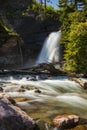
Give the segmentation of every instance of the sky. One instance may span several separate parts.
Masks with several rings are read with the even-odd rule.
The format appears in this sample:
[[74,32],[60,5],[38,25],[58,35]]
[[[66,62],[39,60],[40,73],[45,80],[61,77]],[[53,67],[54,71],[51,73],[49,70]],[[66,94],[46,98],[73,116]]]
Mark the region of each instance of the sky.
[[[47,2],[47,4],[52,5],[55,9],[59,8],[57,6],[58,0],[49,0],[52,2]],[[39,2],[41,0],[36,0]]]
[[57,8],[57,4],[58,0],[51,0],[51,5],[55,8]]

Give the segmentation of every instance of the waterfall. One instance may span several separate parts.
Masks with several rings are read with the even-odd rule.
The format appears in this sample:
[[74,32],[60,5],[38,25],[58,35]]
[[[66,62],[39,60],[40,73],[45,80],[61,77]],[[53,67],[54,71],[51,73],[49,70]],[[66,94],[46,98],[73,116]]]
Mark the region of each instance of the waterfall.
[[36,63],[40,64],[41,63],[46,63],[51,62],[49,63],[58,62],[60,59],[60,43],[59,45],[61,36],[61,31],[57,31],[59,32],[53,32],[50,34],[49,35],[46,39],[44,43],[41,51],[36,62]]

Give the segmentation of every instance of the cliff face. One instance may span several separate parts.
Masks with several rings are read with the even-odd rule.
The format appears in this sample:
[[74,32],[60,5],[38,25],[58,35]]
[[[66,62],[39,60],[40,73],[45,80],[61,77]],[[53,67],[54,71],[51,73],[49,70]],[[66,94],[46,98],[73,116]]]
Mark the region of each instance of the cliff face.
[[27,6],[30,2],[32,0],[25,0],[27,1],[23,0],[0,0],[0,10],[3,10],[1,9],[6,10],[8,10],[5,8],[11,9],[15,9],[17,11],[18,10],[22,10],[27,7]]
[[9,67],[12,68],[22,67],[26,65],[27,63],[27,66],[30,66],[35,63],[35,61],[39,53],[45,39],[50,33],[54,31],[58,31],[58,29],[59,25],[57,21],[50,20],[48,19],[44,19],[43,21],[30,16],[31,17],[19,17],[21,18],[16,17],[10,18],[8,19],[9,23],[13,26],[14,30],[20,35],[18,36],[8,36],[6,40],[5,38],[3,42],[0,41],[1,46],[0,47],[0,67],[7,68]]
[[[41,16],[36,16],[38,17],[23,17],[19,19],[20,20],[20,24],[16,26],[16,24],[14,24],[15,28],[22,38],[24,42],[23,49],[22,48],[24,63],[28,62],[26,61],[31,62],[31,58],[33,63],[34,63],[40,51],[43,44],[43,43],[50,33],[54,31],[58,31],[59,29],[60,23],[57,21],[55,21],[51,19],[45,18],[42,20],[41,21]],[[18,21],[18,19],[17,17],[15,20]],[[17,23],[16,21],[15,23]],[[30,58],[30,61],[29,60]]]
[[[36,58],[37,58],[41,48],[45,39],[51,32],[59,30],[60,24],[58,20],[55,20],[51,18],[47,18],[46,16],[36,14],[31,10],[28,14],[27,16],[18,16],[12,15],[14,16],[6,15],[6,10],[2,9],[0,12],[1,15],[0,16],[1,22],[4,24],[0,24],[0,68],[3,69],[10,69],[28,67],[35,64]],[[30,0],[26,0],[26,2],[22,0],[19,0],[18,3],[14,0],[11,0],[4,4],[3,3],[1,0],[0,2],[2,2],[3,7],[8,7],[9,4],[13,9],[17,8],[16,11],[17,11],[19,7],[21,10],[26,7],[29,1]],[[18,35],[13,34],[14,31]],[[7,28],[7,27],[11,29],[9,31]],[[13,29],[13,32],[12,31]]]
[[20,59],[21,54],[20,53],[20,49],[23,44],[23,41],[19,35],[7,27],[6,24],[3,23],[1,19],[0,22],[0,69],[12,68],[13,66],[13,68],[19,66],[20,66],[21,58]]

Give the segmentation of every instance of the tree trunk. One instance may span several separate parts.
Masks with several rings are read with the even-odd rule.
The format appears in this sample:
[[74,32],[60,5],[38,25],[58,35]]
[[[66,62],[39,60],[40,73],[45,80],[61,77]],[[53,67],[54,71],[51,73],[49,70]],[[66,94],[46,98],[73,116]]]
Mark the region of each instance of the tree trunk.
[[44,6],[46,10],[46,0],[44,0]]
[[40,3],[42,7],[42,0],[40,0]]

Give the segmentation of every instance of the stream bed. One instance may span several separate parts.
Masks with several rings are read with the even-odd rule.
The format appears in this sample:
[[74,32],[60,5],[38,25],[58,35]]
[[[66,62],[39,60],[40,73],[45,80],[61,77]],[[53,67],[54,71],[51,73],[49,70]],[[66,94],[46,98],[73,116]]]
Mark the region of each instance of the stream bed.
[[[5,94],[14,98],[17,103],[17,107],[18,106],[28,113],[32,118],[40,118],[48,122],[50,122],[55,116],[63,114],[74,114],[78,115],[83,118],[87,118],[87,90],[85,90],[78,84],[73,81],[69,81],[67,76],[53,76],[53,77],[45,75],[39,75],[41,76],[35,75],[22,75],[16,74],[18,75],[0,75],[0,87],[3,88],[3,93],[1,90],[1,94]],[[75,129],[76,130],[86,130],[87,128],[83,126],[81,126]]]

